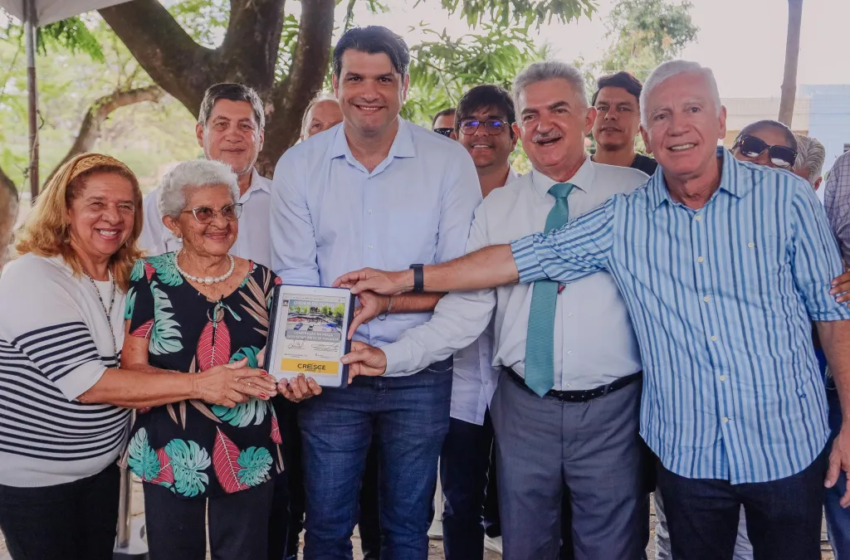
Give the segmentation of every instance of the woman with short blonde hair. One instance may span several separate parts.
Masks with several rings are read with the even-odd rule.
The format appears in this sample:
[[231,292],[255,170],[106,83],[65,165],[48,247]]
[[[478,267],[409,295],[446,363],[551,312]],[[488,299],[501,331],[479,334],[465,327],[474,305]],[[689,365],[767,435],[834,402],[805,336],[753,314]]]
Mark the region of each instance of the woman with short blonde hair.
[[119,477],[116,461],[126,441],[130,408],[143,408],[193,398],[229,407],[276,388],[260,370],[244,368],[244,361],[191,375],[162,370],[143,372],[118,369],[124,334],[124,305],[133,263],[141,255],[135,246],[142,224],[141,194],[135,174],[120,161],[102,154],[84,154],[68,160],[46,186],[18,236],[17,250],[20,256],[6,267],[0,283],[0,478],[0,526],[13,559],[44,560],[111,560],[117,520]]

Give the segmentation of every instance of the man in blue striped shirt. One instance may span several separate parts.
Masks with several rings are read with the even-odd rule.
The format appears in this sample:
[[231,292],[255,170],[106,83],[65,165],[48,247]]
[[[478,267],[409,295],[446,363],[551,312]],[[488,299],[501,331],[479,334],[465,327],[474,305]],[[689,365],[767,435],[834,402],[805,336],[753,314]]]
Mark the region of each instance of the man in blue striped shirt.
[[[418,288],[430,291],[468,290],[543,279],[571,282],[603,269],[614,277],[628,306],[640,346],[644,370],[641,434],[662,462],[658,484],[666,502],[674,558],[682,560],[732,558],[740,504],[744,506],[756,557],[795,560],[820,559],[819,541],[824,472],[827,486],[833,486],[840,470],[850,470],[850,428],[842,430],[832,450],[827,473],[825,447],[828,433],[824,392],[812,346],[810,320],[815,321],[842,400],[847,403],[850,362],[850,312],[830,295],[830,281],[843,272],[837,247],[811,186],[791,173],[737,161],[716,143],[725,136],[725,115],[711,71],[692,62],[675,61],[661,65],[647,80],[641,100],[643,136],[663,170],[631,195],[615,195],[599,208],[547,235],[535,234],[506,245],[494,245],[445,264],[426,267],[418,283],[411,271],[392,273],[364,270],[344,276],[342,281],[357,284],[352,290],[372,289],[382,293],[397,293]],[[850,491],[841,504],[850,505]]]

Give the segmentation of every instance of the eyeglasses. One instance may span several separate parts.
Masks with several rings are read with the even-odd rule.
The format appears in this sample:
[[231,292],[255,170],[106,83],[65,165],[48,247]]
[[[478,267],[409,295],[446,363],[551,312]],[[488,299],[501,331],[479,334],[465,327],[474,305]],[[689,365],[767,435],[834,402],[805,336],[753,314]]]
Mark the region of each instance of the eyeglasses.
[[454,129],[450,128],[435,128],[434,127],[433,132],[435,132],[446,137],[450,137]]
[[749,159],[756,159],[767,150],[770,161],[774,166],[785,169],[789,169],[793,167],[795,163],[797,154],[793,149],[786,146],[776,145],[769,145],[761,139],[754,136],[747,135],[740,138],[735,144],[734,149],[738,149],[743,156]]
[[486,121],[474,120],[463,120],[460,125],[461,132],[467,135],[472,135],[476,133],[483,124],[485,132],[489,135],[495,136],[500,134],[508,127],[508,123],[501,119],[487,119]]
[[220,214],[226,221],[235,221],[241,216],[243,203],[234,203],[223,206],[219,211],[207,206],[199,206],[181,213],[189,213],[193,214],[197,222],[204,224],[209,224]]

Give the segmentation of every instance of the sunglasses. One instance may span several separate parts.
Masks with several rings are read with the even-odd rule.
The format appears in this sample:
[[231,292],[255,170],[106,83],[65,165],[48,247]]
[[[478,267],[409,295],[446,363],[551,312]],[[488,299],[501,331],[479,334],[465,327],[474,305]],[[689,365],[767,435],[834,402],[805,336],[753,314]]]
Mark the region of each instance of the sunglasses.
[[220,214],[226,221],[235,221],[241,216],[243,203],[233,203],[223,206],[219,211],[207,206],[199,206],[181,213],[192,213],[197,222],[203,224],[209,224]]
[[435,132],[446,137],[450,137],[454,129],[450,128],[435,128],[434,127],[433,132]]
[[482,125],[486,133],[489,135],[495,136],[500,134],[508,127],[508,123],[501,119],[488,119],[485,121],[470,119],[461,122],[460,127],[461,132],[467,135],[474,135]]
[[734,146],[745,157],[749,159],[756,159],[767,150],[770,161],[774,166],[785,169],[792,168],[796,160],[796,152],[792,149],[788,147],[779,145],[769,145],[765,142],[757,137],[746,135],[739,139]]

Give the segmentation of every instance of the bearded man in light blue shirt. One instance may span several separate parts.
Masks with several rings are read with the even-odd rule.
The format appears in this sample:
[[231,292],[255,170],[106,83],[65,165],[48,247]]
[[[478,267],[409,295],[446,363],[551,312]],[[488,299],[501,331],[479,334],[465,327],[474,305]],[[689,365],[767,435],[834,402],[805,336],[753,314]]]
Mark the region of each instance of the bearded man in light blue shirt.
[[[460,144],[398,118],[408,87],[409,52],[402,39],[383,27],[366,27],[346,31],[334,50],[333,84],[345,121],[288,150],[275,169],[271,210],[272,268],[288,284],[329,286],[339,274],[362,267],[400,268],[449,260],[463,254],[474,210],[482,200],[475,168],[469,156]],[[298,416],[302,434],[306,505],[305,559],[351,559],[352,553],[350,538],[357,519],[357,502],[369,446],[374,440],[379,447],[382,557],[398,560],[426,560],[438,456],[449,425],[452,369],[451,359],[383,378],[358,377],[348,388],[325,390],[321,397],[299,404]],[[427,321],[439,295],[387,298],[365,293],[355,321],[355,339],[377,346],[393,343],[403,332]]]

